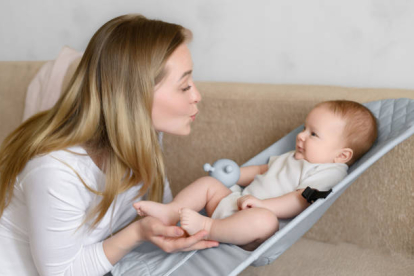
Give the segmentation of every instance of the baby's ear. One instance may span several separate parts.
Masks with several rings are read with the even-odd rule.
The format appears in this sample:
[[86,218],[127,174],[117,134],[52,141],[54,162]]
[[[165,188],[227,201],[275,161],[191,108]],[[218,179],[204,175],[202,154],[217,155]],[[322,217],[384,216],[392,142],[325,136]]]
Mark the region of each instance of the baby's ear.
[[351,160],[353,156],[353,150],[349,148],[345,148],[341,150],[334,160],[334,163],[343,163],[345,164]]

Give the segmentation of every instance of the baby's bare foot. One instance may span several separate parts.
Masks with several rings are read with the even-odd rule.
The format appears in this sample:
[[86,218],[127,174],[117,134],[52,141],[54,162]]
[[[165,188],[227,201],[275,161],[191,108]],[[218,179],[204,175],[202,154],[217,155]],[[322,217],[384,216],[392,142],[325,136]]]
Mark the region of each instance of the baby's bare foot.
[[206,230],[206,231],[210,232],[212,222],[212,218],[206,217],[188,208],[184,208],[180,210],[180,222],[181,226],[189,235],[193,235],[202,230]]
[[174,225],[177,223],[178,219],[178,212],[176,211],[170,206],[169,205],[151,201],[140,201],[138,202],[133,204],[133,205],[137,212],[139,216],[152,216],[159,219],[166,225]]
[[147,202],[145,201],[141,201],[139,202],[133,204],[133,205],[136,210],[138,215],[142,217],[149,215],[144,211],[148,209],[147,206]]

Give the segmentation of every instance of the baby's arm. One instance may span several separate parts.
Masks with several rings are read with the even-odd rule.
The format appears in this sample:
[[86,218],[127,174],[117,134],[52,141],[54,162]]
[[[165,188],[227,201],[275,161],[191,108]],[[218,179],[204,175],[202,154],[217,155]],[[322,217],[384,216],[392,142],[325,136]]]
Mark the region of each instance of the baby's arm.
[[240,169],[240,177],[237,183],[238,185],[242,186],[246,186],[250,184],[254,179],[256,175],[265,173],[268,169],[268,165],[266,164],[262,164],[264,165],[258,165],[242,167]]
[[263,200],[258,199],[253,196],[249,195],[244,196],[238,199],[237,203],[240,210],[257,207],[265,208],[273,212],[276,216],[276,217],[281,219],[292,218],[300,213],[310,205],[302,195],[303,189],[302,189],[284,195],[279,197],[271,198]]
[[302,195],[304,189],[300,189],[286,194],[279,197],[271,198],[263,200],[263,205],[268,209],[272,211],[278,218],[283,219],[291,218],[299,214],[304,210],[310,205],[307,201]]

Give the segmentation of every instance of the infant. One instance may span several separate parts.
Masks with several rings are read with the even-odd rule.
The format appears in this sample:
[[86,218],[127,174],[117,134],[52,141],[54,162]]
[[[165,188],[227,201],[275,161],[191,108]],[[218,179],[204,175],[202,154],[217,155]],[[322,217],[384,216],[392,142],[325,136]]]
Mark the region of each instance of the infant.
[[[330,189],[346,176],[348,167],[369,150],[377,138],[377,130],[376,119],[368,109],[361,104],[351,101],[338,100],[323,102],[316,105],[307,116],[303,130],[296,137],[296,149],[283,155],[271,157],[268,164],[242,167],[237,185],[231,190],[212,177],[202,177],[183,189],[174,199],[171,203],[165,204],[149,201],[141,201],[134,204],[138,214],[142,216],[154,216],[167,225],[175,225],[179,220],[183,229],[191,236],[204,229],[209,233],[206,239],[239,245],[245,249],[250,250],[254,249],[275,232],[279,229],[279,219],[293,218],[310,205],[301,194],[306,187],[325,191]],[[203,216],[197,212],[205,208],[208,216]]]

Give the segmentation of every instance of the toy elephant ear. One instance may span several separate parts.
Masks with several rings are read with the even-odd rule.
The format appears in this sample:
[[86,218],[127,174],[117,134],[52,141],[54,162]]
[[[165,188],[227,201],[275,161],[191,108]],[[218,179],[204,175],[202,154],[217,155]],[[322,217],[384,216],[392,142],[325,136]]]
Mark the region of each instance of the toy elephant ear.
[[234,161],[227,159],[219,159],[211,166],[210,164],[206,163],[203,167],[206,172],[209,172],[209,175],[215,178],[224,184],[225,186],[230,187],[236,184],[239,179],[240,175],[240,167]]

